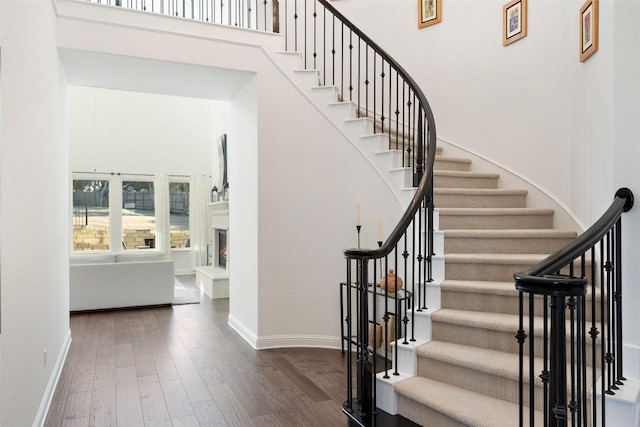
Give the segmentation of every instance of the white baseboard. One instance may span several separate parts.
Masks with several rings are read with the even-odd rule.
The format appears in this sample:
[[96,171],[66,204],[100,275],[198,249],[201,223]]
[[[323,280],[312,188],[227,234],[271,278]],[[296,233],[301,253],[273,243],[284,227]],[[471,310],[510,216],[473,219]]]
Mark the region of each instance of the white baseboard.
[[62,346],[59,353],[40,405],[33,424],[34,427],[39,427],[43,426],[59,379],[71,344],[71,330],[69,329],[66,335]]
[[232,328],[255,349],[257,349],[257,336],[254,332],[249,329],[242,323],[236,318],[233,315],[229,314],[228,319],[228,325]]
[[178,269],[174,271],[174,275],[176,276],[181,275],[188,275],[195,274],[195,269]]
[[256,350],[272,349],[277,348],[318,348],[341,349],[341,341],[339,337],[327,336],[299,335],[282,335],[263,337],[259,337],[233,316],[229,314],[228,321],[228,325],[232,328]]
[[277,335],[275,336],[261,337],[257,339],[257,349],[290,348],[302,347],[311,348],[341,349],[341,341],[340,337],[326,336],[300,335]]

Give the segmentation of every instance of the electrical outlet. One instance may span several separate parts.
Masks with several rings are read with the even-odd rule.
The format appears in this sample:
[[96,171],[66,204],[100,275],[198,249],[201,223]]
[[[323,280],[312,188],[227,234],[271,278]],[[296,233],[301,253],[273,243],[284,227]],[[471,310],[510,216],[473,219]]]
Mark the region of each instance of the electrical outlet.
[[44,349],[44,365],[46,368],[47,364],[47,349]]

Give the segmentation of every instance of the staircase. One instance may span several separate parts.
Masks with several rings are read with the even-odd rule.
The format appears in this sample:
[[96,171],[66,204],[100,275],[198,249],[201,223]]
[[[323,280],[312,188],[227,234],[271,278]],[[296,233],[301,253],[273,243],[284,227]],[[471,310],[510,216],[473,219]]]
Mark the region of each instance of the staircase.
[[[499,173],[473,172],[471,159],[447,156],[446,151],[438,146],[434,175],[434,197],[440,231],[444,238],[444,280],[440,284],[440,309],[432,309],[418,314],[416,322],[431,323],[431,332],[420,324],[416,343],[407,347],[415,356],[401,356],[398,363],[410,365],[398,367],[401,375],[391,379],[397,398],[397,413],[423,426],[510,426],[518,424],[518,348],[515,336],[518,329],[518,294],[514,285],[513,274],[527,269],[575,238],[576,232],[553,229],[553,209],[527,208],[527,190],[499,188]],[[403,152],[396,149],[395,140],[380,132],[380,124],[369,118],[358,118],[363,114],[352,102],[343,102],[338,89],[332,86],[318,86],[319,74],[311,69],[292,73],[296,82],[338,126],[344,127],[345,132],[380,171],[395,191],[402,203],[408,203],[414,193],[411,187],[411,169],[402,167]],[[295,53],[282,53],[289,65],[297,60]],[[542,408],[536,408],[537,422],[542,423]],[[396,343],[397,351],[406,352],[406,348]],[[380,382],[381,396],[388,396]],[[379,406],[386,408],[379,398]],[[431,309],[435,304],[428,300]]]
[[[471,161],[460,159],[453,162],[445,157],[436,162],[434,202],[439,211],[439,229],[444,231],[445,279],[441,284],[441,309],[432,314],[431,341],[417,348],[417,376],[395,384],[395,390],[399,395],[397,412],[423,426],[509,426],[518,424],[518,349],[515,337],[518,329],[518,294],[514,287],[513,274],[526,269],[575,238],[576,232],[553,230],[553,210],[526,208],[526,190],[498,189],[498,174],[471,172]],[[542,411],[536,414],[542,419]]]

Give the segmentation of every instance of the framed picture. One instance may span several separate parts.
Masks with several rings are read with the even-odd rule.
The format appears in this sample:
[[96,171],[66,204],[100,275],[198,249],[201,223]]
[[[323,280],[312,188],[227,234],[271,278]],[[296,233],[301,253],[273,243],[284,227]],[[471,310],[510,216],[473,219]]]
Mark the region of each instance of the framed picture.
[[418,0],[418,28],[422,28],[441,22],[442,18],[442,0]]
[[580,9],[580,61],[583,62],[586,60],[598,50],[598,33],[599,7],[598,0],[587,0]]
[[513,0],[503,5],[503,45],[505,46],[524,38],[527,34],[527,0]]

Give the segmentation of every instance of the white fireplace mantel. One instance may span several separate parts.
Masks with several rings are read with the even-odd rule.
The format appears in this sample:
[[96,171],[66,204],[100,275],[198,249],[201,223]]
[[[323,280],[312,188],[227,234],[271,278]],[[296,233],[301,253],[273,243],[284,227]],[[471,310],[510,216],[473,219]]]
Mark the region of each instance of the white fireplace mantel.
[[207,266],[196,267],[196,282],[210,298],[228,298],[229,276],[229,260],[227,260],[226,269],[217,265],[216,257],[213,255],[218,253],[218,247],[217,234],[218,230],[227,230],[228,236],[229,222],[229,201],[219,201],[207,203],[208,246],[211,258],[211,264]]

